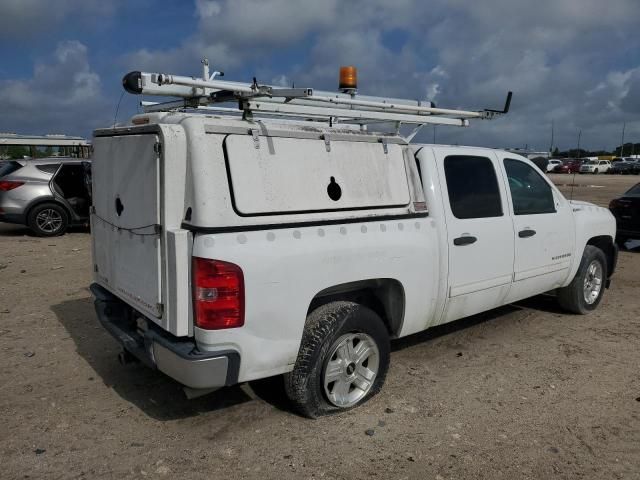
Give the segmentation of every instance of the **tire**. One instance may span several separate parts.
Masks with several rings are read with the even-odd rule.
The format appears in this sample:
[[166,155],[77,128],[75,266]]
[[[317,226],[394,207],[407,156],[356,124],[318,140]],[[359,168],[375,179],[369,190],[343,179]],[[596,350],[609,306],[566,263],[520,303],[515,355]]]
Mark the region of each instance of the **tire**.
[[44,203],[34,207],[29,213],[27,223],[30,229],[37,235],[43,237],[49,237],[61,235],[65,233],[69,224],[69,217],[65,209],[60,205],[53,203]]
[[[566,310],[578,314],[587,314],[594,310],[599,304],[604,293],[607,276],[607,267],[606,258],[604,252],[598,248],[590,245],[586,245],[578,270],[573,280],[569,285],[558,290],[558,301],[561,307]],[[597,294],[595,290],[597,285]]]
[[596,174],[600,173],[599,172],[597,168],[596,168],[593,173]]
[[345,411],[362,404],[379,392],[383,385],[389,367],[390,355],[389,335],[383,322],[375,312],[359,304],[345,301],[337,301],[320,306],[307,317],[300,348],[293,370],[284,376],[286,393],[296,410],[306,417],[312,418]]

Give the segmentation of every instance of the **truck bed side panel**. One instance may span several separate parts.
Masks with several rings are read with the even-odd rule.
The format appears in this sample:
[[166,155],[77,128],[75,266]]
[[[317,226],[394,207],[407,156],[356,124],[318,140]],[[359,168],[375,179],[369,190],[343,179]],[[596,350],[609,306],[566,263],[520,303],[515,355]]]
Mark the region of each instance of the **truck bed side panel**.
[[436,303],[438,264],[435,224],[427,217],[310,227],[290,228],[237,233],[195,235],[193,254],[200,257],[220,259],[242,265],[245,278],[246,319],[244,327],[225,330],[207,331],[195,328],[195,337],[200,348],[207,350],[238,350],[242,359],[239,380],[244,381],[282,373],[292,369],[296,359],[309,306],[314,296],[319,292],[335,285],[366,279],[390,278],[401,282],[405,296],[405,311],[400,336],[425,329],[432,319]]

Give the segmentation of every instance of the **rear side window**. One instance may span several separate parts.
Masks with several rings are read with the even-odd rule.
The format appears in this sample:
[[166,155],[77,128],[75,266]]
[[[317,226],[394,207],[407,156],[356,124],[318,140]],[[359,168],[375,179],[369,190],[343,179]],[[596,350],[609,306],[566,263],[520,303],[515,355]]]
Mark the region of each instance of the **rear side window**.
[[59,164],[43,164],[41,165],[37,165],[36,168],[41,171],[50,174],[52,174],[56,172],[59,166]]
[[514,214],[519,215],[556,213],[552,190],[548,183],[545,181],[537,171],[525,163],[521,161],[513,159],[505,159],[504,163],[507,175],[513,203]]
[[14,161],[0,161],[0,178],[6,175],[8,175],[16,171],[22,167],[23,166],[19,163]]
[[497,178],[493,164],[489,158],[476,156],[447,156],[444,161],[444,167],[451,209],[456,218],[463,219],[495,217],[502,216],[503,212]]

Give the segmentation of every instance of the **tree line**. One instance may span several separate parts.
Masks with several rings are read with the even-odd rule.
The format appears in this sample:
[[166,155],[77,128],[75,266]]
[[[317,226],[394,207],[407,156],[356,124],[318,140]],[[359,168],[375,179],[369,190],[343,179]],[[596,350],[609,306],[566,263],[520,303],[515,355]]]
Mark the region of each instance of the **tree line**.
[[635,143],[629,142],[615,147],[612,151],[600,150],[596,150],[572,149],[561,151],[556,147],[552,152],[552,156],[556,158],[578,158],[594,156],[623,156],[640,155],[640,143]]

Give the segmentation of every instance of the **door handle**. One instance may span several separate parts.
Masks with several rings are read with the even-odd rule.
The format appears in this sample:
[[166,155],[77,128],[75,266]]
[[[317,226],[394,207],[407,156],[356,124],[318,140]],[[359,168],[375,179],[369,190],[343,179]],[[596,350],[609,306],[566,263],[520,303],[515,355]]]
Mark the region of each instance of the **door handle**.
[[458,246],[462,246],[472,244],[476,242],[477,238],[473,236],[460,236],[462,237],[455,238],[453,241],[454,245]]
[[518,232],[518,236],[521,238],[526,238],[534,236],[536,234],[536,230],[526,229]]

